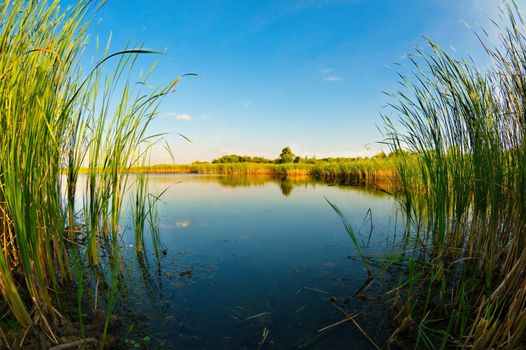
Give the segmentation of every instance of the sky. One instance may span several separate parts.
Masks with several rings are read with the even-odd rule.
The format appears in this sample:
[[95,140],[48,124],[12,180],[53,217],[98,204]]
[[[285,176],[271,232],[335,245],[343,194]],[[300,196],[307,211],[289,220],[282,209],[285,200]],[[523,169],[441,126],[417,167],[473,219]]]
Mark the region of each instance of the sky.
[[[480,45],[472,31],[480,26],[490,27],[487,16],[497,17],[500,0],[272,0],[260,1],[238,0],[157,0],[109,0],[94,16],[89,32],[93,42],[96,36],[103,43],[111,36],[110,50],[117,51],[127,44],[162,51],[162,55],[140,58],[139,66],[146,70],[155,61],[157,65],[151,79],[156,84],[166,83],[185,73],[198,73],[199,77],[184,77],[176,92],[166,98],[160,106],[159,115],[151,126],[150,133],[164,132],[177,163],[208,161],[226,154],[253,155],[276,158],[284,146],[290,146],[295,154],[302,156],[331,157],[368,156],[388,148],[381,143],[382,114],[392,113],[385,105],[390,101],[384,93],[399,90],[396,63],[407,64],[406,55],[414,52],[416,46],[425,46],[425,36],[459,56],[482,57]],[[170,155],[158,146],[152,154],[152,163],[172,163]],[[190,139],[191,143],[180,137],[179,133]]]

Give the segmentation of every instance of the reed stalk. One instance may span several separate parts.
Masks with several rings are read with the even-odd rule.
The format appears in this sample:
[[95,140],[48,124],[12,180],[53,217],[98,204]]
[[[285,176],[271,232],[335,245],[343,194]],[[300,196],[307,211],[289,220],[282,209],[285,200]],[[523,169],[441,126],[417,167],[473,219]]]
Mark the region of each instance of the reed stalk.
[[397,175],[399,182],[397,197],[405,213],[407,225],[403,245],[408,268],[399,288],[405,296],[405,303],[396,317],[402,322],[397,334],[410,328],[418,330],[415,348],[443,348],[454,346],[487,349],[493,348],[512,349],[524,344],[526,325],[526,125],[524,117],[526,113],[526,29],[515,3],[508,3],[504,11],[506,22],[496,28],[500,31],[498,44],[491,45],[485,31],[478,35],[492,66],[482,69],[471,60],[457,59],[430,40],[428,50],[421,49],[410,58],[415,72],[413,76],[403,77],[404,90],[392,95],[395,100],[391,105],[397,117],[385,117],[387,140],[393,151],[403,155],[398,158]]
[[[139,159],[145,158],[151,146],[159,139],[159,135],[149,135],[147,130],[163,97],[173,92],[179,78],[164,86],[143,92],[134,81],[136,63],[140,55],[156,53],[140,47],[109,53],[107,48],[94,68],[83,70],[84,50],[88,42],[89,13],[102,2],[80,1],[66,9],[61,8],[58,1],[27,1],[17,0],[0,3],[0,156],[0,294],[9,312],[3,317],[12,317],[23,327],[37,327],[47,333],[50,339],[57,340],[50,324],[64,317],[61,308],[64,288],[74,285],[79,295],[79,308],[86,275],[80,270],[89,265],[109,271],[107,284],[115,288],[118,271],[121,210],[124,196],[129,189],[127,169],[138,164]],[[90,169],[86,179],[86,191],[80,194],[76,191],[82,166]],[[78,235],[86,235],[86,246],[78,248]],[[79,219],[75,203],[81,203],[83,216]],[[149,78],[149,74],[135,78],[144,83]],[[112,299],[110,294],[107,312],[111,313]],[[114,67],[108,71],[105,67],[109,61]]]

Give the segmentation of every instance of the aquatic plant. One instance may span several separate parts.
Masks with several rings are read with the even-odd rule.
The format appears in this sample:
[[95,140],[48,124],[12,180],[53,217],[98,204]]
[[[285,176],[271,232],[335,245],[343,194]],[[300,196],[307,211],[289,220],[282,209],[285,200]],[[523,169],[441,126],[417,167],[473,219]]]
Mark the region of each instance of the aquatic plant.
[[[138,55],[154,53],[140,48],[128,48],[111,54],[106,48],[97,64],[87,71],[82,69],[83,53],[87,43],[86,30],[89,24],[89,11],[97,8],[97,2],[81,1],[64,10],[57,1],[6,1],[0,4],[0,128],[0,257],[0,291],[8,313],[23,327],[39,327],[56,343],[57,339],[50,324],[63,318],[61,310],[62,290],[64,286],[76,285],[78,293],[82,294],[83,275],[80,271],[87,258],[94,267],[100,264],[102,246],[109,266],[109,284],[115,288],[119,257],[119,225],[123,198],[128,189],[127,172],[122,170],[137,164],[157,138],[147,135],[147,127],[155,115],[162,97],[172,92],[179,78],[160,88],[145,92],[130,81]],[[76,191],[81,166],[92,170],[86,178],[87,192],[80,195],[84,210],[83,221],[76,218],[75,203],[79,195]],[[76,238],[85,234],[87,244],[86,249],[80,248]],[[105,64],[112,61],[112,72],[106,73]],[[138,77],[142,83],[148,79],[147,75]]]
[[[368,159],[337,162],[333,161],[327,162],[322,161],[314,163],[292,163],[282,164],[241,162],[237,163],[204,163],[184,165],[185,164],[158,164],[147,166],[136,166],[129,169],[129,173],[166,174],[188,173],[201,174],[232,174],[275,175],[287,177],[303,176],[325,181],[336,182],[359,185],[382,185],[387,184],[393,180],[397,163],[394,156],[387,159]],[[81,169],[81,171],[87,172],[87,169]]]
[[524,21],[514,3],[505,6],[505,24],[497,25],[499,43],[492,45],[485,30],[478,34],[491,66],[482,70],[471,60],[461,60],[449,54],[432,41],[428,41],[430,50],[421,49],[410,57],[415,72],[413,76],[402,76],[403,91],[392,95],[395,100],[391,105],[398,117],[385,117],[387,141],[395,152],[399,152],[397,169],[398,187],[396,192],[407,221],[405,236],[401,243],[408,272],[402,275],[400,286],[393,291],[395,300],[399,300],[396,318],[400,320],[397,336],[413,328],[417,335],[415,347],[442,348],[452,345],[476,349],[515,348],[526,341],[526,120],[526,42]]

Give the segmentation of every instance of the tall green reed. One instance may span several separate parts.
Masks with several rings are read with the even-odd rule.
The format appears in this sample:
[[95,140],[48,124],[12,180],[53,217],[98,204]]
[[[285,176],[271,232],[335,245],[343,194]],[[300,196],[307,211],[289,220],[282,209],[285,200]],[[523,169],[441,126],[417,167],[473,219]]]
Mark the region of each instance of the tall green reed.
[[429,40],[430,51],[420,50],[410,58],[415,72],[413,77],[401,77],[406,90],[393,95],[396,101],[390,105],[399,119],[385,117],[387,141],[395,152],[400,152],[397,168],[398,182],[397,197],[406,215],[407,225],[403,245],[410,269],[398,290],[405,290],[405,304],[396,317],[406,320],[416,319],[418,334],[416,347],[468,346],[475,349],[514,348],[525,341],[526,319],[526,139],[526,106],[526,30],[517,7],[512,3],[505,7],[506,23],[496,26],[500,32],[498,44],[491,45],[485,31],[478,36],[492,65],[487,69],[481,69],[471,60],[459,60]]
[[[61,149],[71,116],[63,107],[77,88],[78,51],[84,44],[85,27],[80,26],[85,12],[79,7],[63,13],[55,6],[43,3],[9,2],[2,3],[0,42],[2,54],[0,60],[0,130],[0,204],[3,210],[2,225],[3,248],[0,257],[2,294],[13,314],[22,325],[26,326],[36,319],[50,332],[47,316],[57,314],[50,291],[58,289],[58,281],[70,278],[67,255],[63,254],[64,246],[64,216],[61,209],[61,198],[58,183],[62,158]],[[23,299],[21,288],[27,293],[33,305],[29,307]]]
[[[165,86],[148,91],[142,91],[131,82],[138,56],[154,52],[138,48],[127,49],[111,54],[107,48],[94,68],[84,72],[81,65],[87,40],[88,13],[100,3],[81,0],[68,9],[62,9],[57,1],[4,1],[0,6],[0,181],[0,293],[11,315],[24,327],[40,327],[56,342],[51,323],[63,317],[60,309],[63,286],[76,283],[81,294],[84,274],[80,272],[87,258],[93,267],[107,262],[108,284],[115,286],[121,260],[119,254],[120,221],[123,199],[129,188],[127,170],[145,156],[159,135],[148,135],[147,130],[163,97],[172,92],[179,79],[174,80]],[[79,169],[88,166],[85,192],[77,193]],[[80,247],[76,241],[81,225],[85,223],[86,248]],[[77,219],[75,203],[83,204],[83,219]],[[109,74],[104,68],[110,59],[115,66]],[[149,79],[147,74],[139,77],[141,83]],[[108,259],[101,259],[102,248]],[[107,311],[111,312],[111,299]]]

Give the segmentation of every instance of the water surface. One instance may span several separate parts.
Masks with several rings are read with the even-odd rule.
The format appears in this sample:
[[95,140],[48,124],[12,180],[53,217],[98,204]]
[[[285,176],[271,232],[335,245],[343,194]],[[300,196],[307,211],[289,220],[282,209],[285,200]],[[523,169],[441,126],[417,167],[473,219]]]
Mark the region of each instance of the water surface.
[[[288,180],[233,176],[162,175],[150,177],[149,187],[150,193],[159,193],[168,187],[159,206],[161,238],[168,254],[162,258],[158,272],[150,245],[144,265],[133,260],[133,235],[130,228],[124,236],[129,258],[127,274],[130,282],[117,312],[134,318],[135,330],[129,333],[145,335],[147,340],[140,343],[151,348],[218,349],[224,348],[239,349],[285,349],[296,348],[329,349],[368,349],[372,346],[350,321],[319,334],[319,330],[344,318],[344,312],[360,314],[355,319],[372,338],[382,345],[389,334],[382,286],[376,282],[366,291],[367,301],[359,301],[353,295],[367,279],[367,273],[359,259],[351,259],[357,253],[339,218],[327,203],[326,198],[340,207],[370,254],[383,252],[395,225],[395,206],[392,199],[381,192],[363,188],[316,183],[308,180]],[[265,344],[259,344],[267,332]]]

